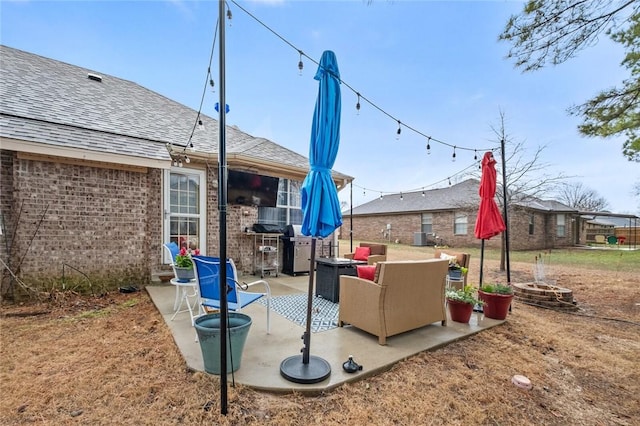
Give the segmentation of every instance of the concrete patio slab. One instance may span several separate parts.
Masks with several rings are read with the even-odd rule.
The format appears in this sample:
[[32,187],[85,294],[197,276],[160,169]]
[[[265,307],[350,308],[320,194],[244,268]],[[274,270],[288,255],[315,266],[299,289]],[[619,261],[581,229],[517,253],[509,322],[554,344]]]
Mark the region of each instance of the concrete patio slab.
[[[304,328],[271,311],[271,334],[266,334],[266,307],[256,303],[245,308],[242,312],[252,317],[252,325],[245,345],[240,368],[227,380],[257,389],[273,392],[288,392],[317,393],[330,390],[345,383],[356,381],[389,369],[397,362],[426,350],[432,350],[500,324],[504,322],[486,318],[480,313],[474,313],[469,324],[457,323],[449,320],[445,327],[438,322],[425,327],[388,338],[385,346],[379,345],[376,337],[353,327],[348,326],[311,334],[310,355],[322,358],[331,365],[331,374],[326,380],[313,384],[299,384],[286,380],[280,373],[280,363],[287,358],[301,354]],[[196,332],[191,323],[188,312],[180,313],[172,321],[175,293],[174,286],[162,284],[146,287],[152,300],[168,325],[188,367],[197,371],[205,371],[200,346],[196,339]],[[282,274],[277,277],[267,277],[273,296],[297,293],[307,293],[309,276],[290,277]],[[353,354],[354,360],[364,368],[356,373],[346,373],[341,366]],[[247,282],[256,277],[244,277]]]

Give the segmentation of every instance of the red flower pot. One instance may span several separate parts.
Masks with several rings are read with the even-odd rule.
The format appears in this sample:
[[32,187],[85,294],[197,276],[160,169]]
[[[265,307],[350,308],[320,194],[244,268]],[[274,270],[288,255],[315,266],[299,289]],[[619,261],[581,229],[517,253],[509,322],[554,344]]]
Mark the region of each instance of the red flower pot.
[[483,310],[485,317],[500,320],[505,320],[507,316],[510,304],[513,298],[512,294],[509,295],[493,293],[486,293],[480,290],[478,292],[480,300],[484,301]]
[[447,299],[447,304],[450,315],[452,321],[463,323],[468,323],[472,314],[474,305],[458,301],[452,300]]

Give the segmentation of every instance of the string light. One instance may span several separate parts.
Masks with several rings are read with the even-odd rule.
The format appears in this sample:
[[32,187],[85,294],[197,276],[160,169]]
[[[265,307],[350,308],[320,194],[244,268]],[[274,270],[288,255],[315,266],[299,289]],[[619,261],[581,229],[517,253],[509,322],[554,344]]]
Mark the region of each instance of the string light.
[[[471,170],[476,166],[477,162],[474,162],[466,167],[458,171],[454,174],[448,177],[442,179],[436,182],[420,187],[408,190],[404,189],[399,192],[402,196],[406,193],[416,193],[421,191],[421,195],[426,196],[426,188],[435,188],[442,184],[446,183],[450,186],[452,185],[451,178],[458,176],[463,176],[468,175]],[[375,192],[379,192],[379,199],[382,200],[385,194],[398,194],[398,192],[391,193],[391,192],[380,191],[379,189],[366,188],[355,184],[352,181],[351,185],[355,188],[362,189],[364,194],[364,191]]]
[[209,84],[212,90],[212,93],[215,93],[215,87],[214,89],[215,84],[213,78],[210,78],[209,80]]
[[[232,19],[232,13],[227,3],[227,7],[226,16],[229,21],[233,20]],[[230,26],[232,25],[230,21]]]
[[357,99],[358,97],[356,105],[357,115],[359,115],[361,106],[360,101],[360,95],[361,94],[357,93]]
[[363,196],[366,196],[366,189],[363,189]]
[[403,199],[403,195],[401,191],[400,193],[400,199],[402,202]]
[[474,149],[474,159],[476,162],[478,158],[477,157],[477,150]]
[[452,162],[455,162],[456,158],[456,147],[454,144],[452,158]]
[[399,140],[399,137],[401,133],[401,121],[399,120],[396,122],[398,123],[398,127],[397,131],[396,140]]
[[[317,65],[321,65],[315,60],[306,55],[294,45],[259,19],[247,10],[235,0],[231,0],[232,3],[266,29],[285,43],[295,50],[299,52],[300,56],[299,68],[301,76],[303,67],[302,56],[304,56]],[[357,91],[345,81],[341,79],[342,86],[351,90],[358,95],[358,101],[362,100],[368,103],[383,114],[399,122],[395,117],[374,103]],[[429,141],[433,140],[434,142],[453,147],[453,145],[429,136],[413,127],[404,123],[404,127],[418,134],[429,138]],[[458,149],[466,150],[470,151],[479,149],[457,146]],[[427,151],[430,152],[430,144],[427,144]],[[494,148],[483,148],[482,150],[488,150]],[[400,132],[397,133],[399,136]]]
[[430,143],[431,137],[428,137],[427,145],[426,147],[428,156],[429,154],[430,156],[431,151],[429,150],[431,150]]
[[298,50],[300,57],[298,65],[299,73],[300,77],[302,75],[302,71],[304,67],[303,60],[302,62],[302,57],[303,53],[302,50]]

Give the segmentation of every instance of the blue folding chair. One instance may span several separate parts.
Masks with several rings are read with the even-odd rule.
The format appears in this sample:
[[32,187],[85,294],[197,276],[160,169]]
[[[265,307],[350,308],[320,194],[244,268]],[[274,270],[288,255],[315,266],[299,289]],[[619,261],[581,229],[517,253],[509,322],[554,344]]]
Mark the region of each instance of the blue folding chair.
[[[267,334],[270,334],[270,304],[271,294],[269,284],[264,280],[259,280],[249,283],[240,283],[237,278],[237,271],[234,263],[232,259],[227,259],[226,265],[227,285],[227,305],[229,311],[238,311],[261,298],[266,296],[267,318]],[[195,266],[195,275],[200,294],[200,306],[215,309],[220,309],[220,259],[216,257],[200,256],[192,256]],[[262,293],[245,291],[257,284],[263,284],[266,291]]]

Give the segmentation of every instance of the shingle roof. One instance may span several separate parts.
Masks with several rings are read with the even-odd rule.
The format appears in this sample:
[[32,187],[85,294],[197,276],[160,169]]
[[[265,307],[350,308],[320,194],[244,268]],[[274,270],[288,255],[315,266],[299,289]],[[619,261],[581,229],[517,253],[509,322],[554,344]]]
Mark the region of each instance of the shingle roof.
[[[390,194],[353,208],[353,215],[396,214],[415,212],[423,212],[466,209],[477,209],[481,200],[478,192],[480,183],[477,179],[469,179],[457,184],[444,188],[424,191],[424,197],[422,191],[402,193],[402,201],[399,194]],[[530,209],[558,213],[577,213],[578,211],[560,202],[553,200],[546,200],[531,198],[525,201],[514,202],[512,204]],[[347,210],[343,214],[349,215],[351,211]]]
[[577,210],[558,201],[554,200],[530,199],[524,201],[515,202],[514,205],[517,205],[531,209],[550,212],[556,212],[577,213]]
[[[0,45],[0,137],[58,146],[169,161],[166,142],[184,146],[189,139],[197,115],[196,111],[133,82],[5,46]],[[298,169],[308,170],[308,158],[266,139],[254,137],[233,126],[227,126],[227,155],[240,154],[260,160],[275,162]],[[204,129],[196,129],[191,140],[196,151],[211,154],[217,154],[218,121],[201,113]],[[89,73],[101,76],[101,82],[88,78]],[[333,176],[348,177],[335,171]]]
[[[478,207],[480,199],[478,193],[479,185],[479,181],[475,179],[469,179],[449,187],[424,191],[424,197],[421,191],[402,193],[402,201],[399,194],[384,195],[381,199],[377,198],[369,202],[353,208],[353,215],[387,214],[426,211],[451,210],[467,207]],[[345,214],[350,214],[350,211],[346,211]]]

